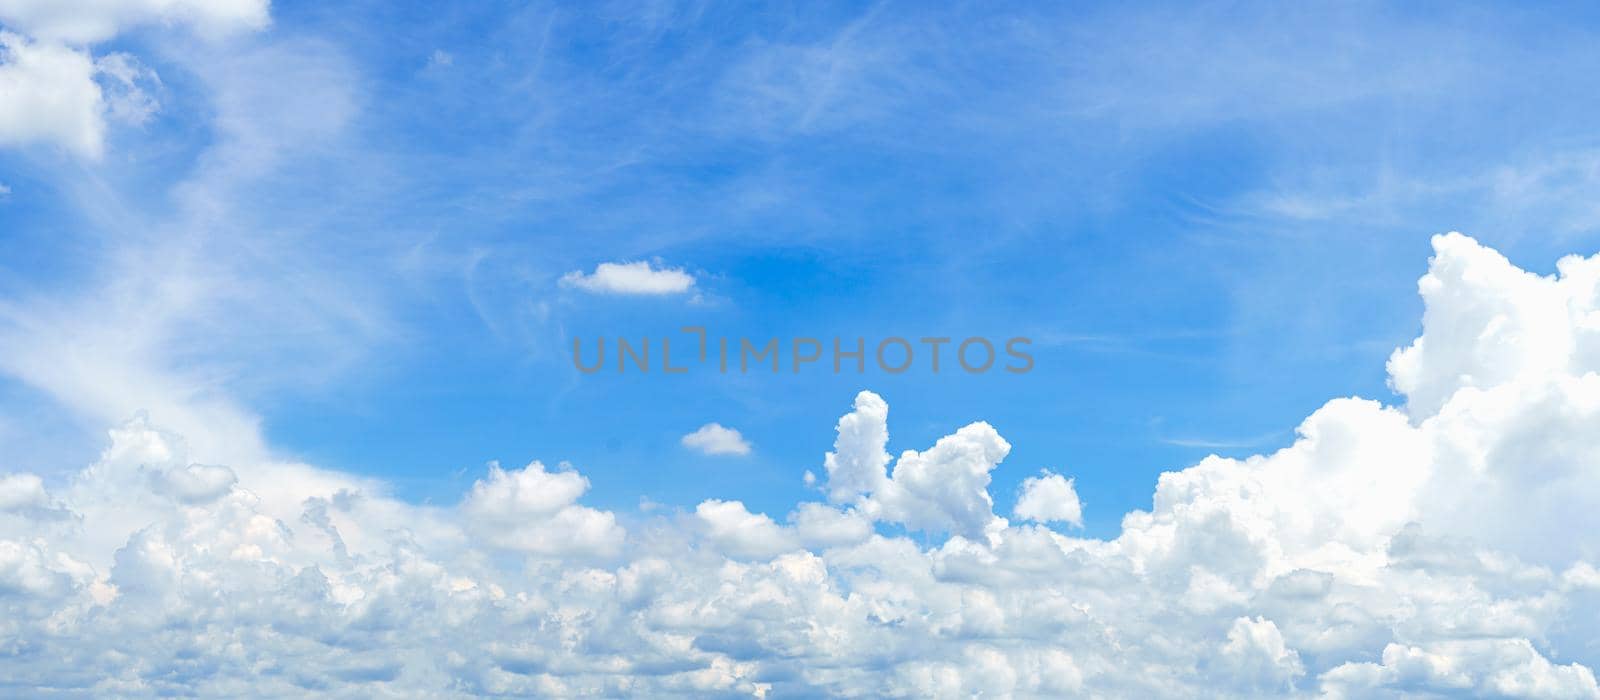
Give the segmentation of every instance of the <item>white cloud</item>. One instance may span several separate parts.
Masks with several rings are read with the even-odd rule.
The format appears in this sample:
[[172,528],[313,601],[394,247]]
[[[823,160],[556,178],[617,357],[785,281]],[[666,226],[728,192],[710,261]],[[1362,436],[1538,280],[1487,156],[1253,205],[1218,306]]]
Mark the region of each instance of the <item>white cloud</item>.
[[1395,693],[1408,688],[1425,688],[1462,696],[1485,697],[1588,698],[1600,697],[1600,688],[1591,669],[1578,664],[1555,665],[1542,655],[1526,640],[1452,640],[1438,643],[1427,649],[1392,643],[1384,647],[1380,663],[1347,663],[1325,673],[1320,680],[1329,697],[1370,697]]
[[45,488],[41,478],[34,474],[20,473],[0,476],[0,512],[24,513],[36,517],[49,518],[66,514],[50,497]]
[[753,448],[739,431],[714,422],[703,425],[696,430],[683,436],[680,441],[682,445],[707,455],[748,455]]
[[831,502],[845,502],[880,488],[886,479],[886,468],[892,457],[885,451],[888,441],[887,421],[888,405],[877,395],[863,390],[856,396],[852,412],[840,418],[836,426],[837,435],[833,451],[825,455],[824,466],[827,475],[825,492]]
[[731,556],[769,559],[779,554],[795,549],[798,545],[791,534],[765,515],[750,513],[741,502],[711,499],[703,502],[696,507],[695,515],[706,528],[708,538],[719,550]]
[[142,64],[130,54],[118,52],[103,56],[96,61],[96,73],[102,77],[102,89],[104,94],[106,114],[113,120],[134,124],[144,124],[160,109],[159,102],[147,91],[146,87],[159,87],[160,81],[155,72]]
[[1040,522],[1062,522],[1082,526],[1081,504],[1074,488],[1073,480],[1045,470],[1040,476],[1025,479],[1020,488],[1021,494],[1012,512],[1020,518]]
[[610,555],[621,543],[625,533],[612,514],[577,505],[577,501],[589,488],[589,481],[575,471],[548,472],[540,462],[535,461],[523,469],[508,472],[492,464],[487,479],[476,481],[461,508],[486,540],[502,548],[540,554],[577,554]]
[[824,467],[829,476],[824,490],[834,502],[850,502],[875,519],[899,523],[913,529],[981,538],[1005,526],[1005,520],[992,514],[992,500],[987,490],[991,473],[1010,450],[1010,445],[987,423],[977,421],[941,439],[927,452],[905,451],[895,463],[892,474],[885,473],[890,457],[883,449],[888,439],[886,402],[874,393],[865,390],[855,398],[854,411],[838,421],[835,449],[825,457]]
[[30,41],[18,34],[0,30],[0,146],[14,146],[38,143],[55,143],[80,156],[94,158],[102,153],[105,129],[101,91],[94,79],[95,66],[86,51],[63,46]]
[[912,529],[974,537],[986,536],[1005,526],[1005,521],[992,513],[992,499],[987,490],[991,473],[1009,451],[1011,446],[987,423],[977,422],[963,427],[951,435],[943,437],[926,452],[906,450],[896,462],[889,480],[862,502],[866,512],[882,519],[903,524]]
[[[58,188],[84,217],[84,229],[115,233],[95,236],[82,260],[89,284],[76,288],[22,288],[0,308],[0,370],[59,402],[59,410],[77,415],[90,441],[98,430],[144,410],[160,417],[160,424],[187,437],[193,461],[237,467],[271,452],[261,438],[258,419],[233,396],[247,385],[317,383],[385,338],[389,329],[383,297],[370,278],[341,267],[347,259],[321,239],[310,246],[306,232],[278,225],[250,202],[266,187],[275,186],[276,167],[309,151],[329,154],[355,108],[354,73],[336,50],[315,41],[264,42],[245,50],[216,46],[184,59],[214,108],[210,146],[195,154],[193,171],[152,209],[143,202],[123,199],[102,186],[62,186]],[[271,245],[247,243],[255,233],[270,237]],[[280,280],[291,273],[299,282],[287,287]]]
[[592,273],[586,274],[581,271],[571,271],[558,280],[561,286],[596,294],[636,295],[666,295],[687,292],[695,283],[695,278],[681,268],[653,267],[648,260],[624,263],[601,262]]
[[132,26],[152,24],[182,24],[210,38],[267,26],[269,3],[265,0],[0,0],[0,75],[0,147],[52,143],[82,158],[97,159],[104,153],[108,119],[142,125],[160,106],[148,89],[161,83],[155,73],[127,53],[114,53],[95,59],[87,46],[110,39]]
[[856,510],[841,510],[819,503],[806,502],[799,505],[791,517],[798,539],[808,547],[821,548],[858,544],[867,540],[873,533],[872,522]]
[[181,502],[188,504],[195,504],[209,502],[227,493],[237,481],[236,475],[229,467],[217,465],[190,464],[183,467],[178,467],[152,473],[152,479],[157,490],[168,493]]
[[40,39],[81,45],[108,40],[124,30],[140,25],[165,24],[185,24],[205,36],[216,37],[239,31],[263,29],[270,23],[268,0],[0,0],[0,22]]
[[1296,679],[1305,673],[1298,652],[1287,648],[1279,630],[1270,619],[1239,617],[1232,622],[1220,654],[1221,662],[1240,680],[1260,690],[1281,692],[1292,690]]
[[[13,693],[124,696],[618,695],[1259,697],[1321,694],[1332,697],[1600,697],[1592,668],[1600,661],[1600,577],[1590,532],[1600,531],[1596,425],[1600,423],[1600,258],[1563,260],[1555,277],[1527,276],[1465,238],[1437,239],[1422,337],[1396,361],[1396,385],[1413,392],[1404,409],[1358,399],[1334,399],[1303,420],[1290,447],[1243,459],[1212,458],[1160,477],[1149,509],[1127,513],[1115,539],[1073,537],[996,517],[987,487],[1010,446],[987,423],[973,423],[923,449],[888,455],[887,401],[864,391],[843,419],[820,485],[833,504],[800,503],[784,516],[711,494],[691,512],[663,510],[620,517],[583,503],[590,481],[572,468],[490,469],[456,505],[414,505],[388,497],[383,483],[264,458],[229,465],[228,473],[193,465],[185,441],[136,419],[111,432],[109,447],[79,475],[56,482],[21,472],[0,477],[0,673]],[[1068,479],[1045,472],[1023,487],[1017,517],[1070,522]]]

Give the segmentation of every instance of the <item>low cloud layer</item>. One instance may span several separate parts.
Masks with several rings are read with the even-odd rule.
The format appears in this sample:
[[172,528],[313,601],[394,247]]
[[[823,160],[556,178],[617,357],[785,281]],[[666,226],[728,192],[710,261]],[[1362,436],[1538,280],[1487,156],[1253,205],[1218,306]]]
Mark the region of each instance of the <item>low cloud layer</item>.
[[0,479],[0,695],[427,696],[517,695],[1042,697],[1481,696],[1600,698],[1593,669],[1600,657],[1600,479],[1600,257],[1562,259],[1557,276],[1530,275],[1463,235],[1436,237],[1434,259],[1421,284],[1425,332],[1388,364],[1404,405],[1336,398],[1302,421],[1292,446],[1246,459],[1211,458],[1159,477],[1149,509],[1128,513],[1115,540],[1081,539],[1049,526],[1082,519],[1071,475],[1046,472],[1026,481],[1009,519],[996,514],[989,475],[1004,464],[1011,445],[985,422],[972,423],[924,448],[892,455],[889,402],[868,391],[856,397],[814,479],[819,499],[770,515],[712,494],[692,510],[623,518],[582,503],[590,481],[571,467],[491,468],[456,506],[412,505],[387,496],[384,484],[296,463],[191,465],[182,439],[141,418],[115,429],[100,459],[63,484],[13,472]]

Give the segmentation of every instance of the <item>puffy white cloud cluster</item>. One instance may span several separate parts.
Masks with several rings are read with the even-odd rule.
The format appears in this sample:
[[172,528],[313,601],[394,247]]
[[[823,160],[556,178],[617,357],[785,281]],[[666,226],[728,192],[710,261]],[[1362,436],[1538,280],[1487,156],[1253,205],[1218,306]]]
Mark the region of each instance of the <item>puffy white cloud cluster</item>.
[[58,146],[80,157],[97,158],[104,152],[108,119],[138,124],[148,119],[160,106],[147,89],[160,84],[157,75],[128,53],[112,53],[95,59],[87,46],[110,39],[128,29],[146,25],[184,25],[209,38],[267,26],[269,0],[0,0],[0,147],[42,143]]
[[1150,509],[1128,513],[1115,540],[1074,537],[1036,523],[1080,521],[1082,508],[1067,476],[1047,472],[1025,481],[1010,522],[998,516],[987,486],[1010,447],[987,423],[969,424],[925,450],[888,454],[888,404],[864,391],[844,418],[816,485],[825,497],[775,518],[735,501],[709,499],[691,511],[622,518],[581,504],[590,483],[571,468],[491,469],[456,506],[412,505],[386,496],[382,484],[293,463],[191,465],[181,441],[138,419],[117,429],[99,461],[59,485],[25,473],[0,478],[0,695],[429,696],[507,695],[1049,697],[1600,697],[1593,668],[1600,659],[1600,351],[1600,257],[1563,259],[1556,277],[1531,276],[1465,236],[1436,238],[1436,255],[1421,287],[1427,306],[1423,335],[1390,362],[1404,408],[1351,398],[1333,400],[1304,420],[1291,447],[1246,459],[1212,458],[1160,477]]

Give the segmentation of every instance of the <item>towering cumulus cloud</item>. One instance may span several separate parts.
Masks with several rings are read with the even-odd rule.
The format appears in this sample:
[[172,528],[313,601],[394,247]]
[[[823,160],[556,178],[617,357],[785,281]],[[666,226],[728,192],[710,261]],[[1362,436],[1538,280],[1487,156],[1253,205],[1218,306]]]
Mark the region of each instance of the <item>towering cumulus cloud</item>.
[[0,695],[430,696],[586,694],[702,697],[710,695],[1254,697],[1280,695],[1600,698],[1593,669],[1600,655],[1600,277],[1600,257],[1562,259],[1555,277],[1533,276],[1462,235],[1436,237],[1433,263],[1421,283],[1425,332],[1388,365],[1403,404],[1336,398],[1304,420],[1291,447],[1242,460],[1215,457],[1160,477],[1150,509],[1127,514],[1116,540],[1077,539],[1038,522],[1076,523],[1082,516],[1070,475],[1045,473],[1026,482],[1011,521],[996,514],[988,485],[1011,447],[990,425],[975,422],[923,449],[890,454],[890,406],[870,391],[858,395],[817,478],[820,499],[775,517],[714,496],[691,511],[624,519],[581,503],[590,481],[568,468],[491,469],[455,507],[417,506],[386,497],[384,485],[293,463],[191,465],[182,441],[141,418],[114,429],[101,459],[64,484],[16,473],[0,476]]

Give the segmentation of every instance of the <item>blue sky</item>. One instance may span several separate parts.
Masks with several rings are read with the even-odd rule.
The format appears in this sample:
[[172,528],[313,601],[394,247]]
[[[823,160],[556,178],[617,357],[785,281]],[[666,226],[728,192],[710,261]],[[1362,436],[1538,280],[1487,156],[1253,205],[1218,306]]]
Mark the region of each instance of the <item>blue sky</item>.
[[[275,3],[270,29],[225,47],[157,25],[121,34],[99,49],[135,54],[160,80],[144,87],[161,105],[143,124],[111,123],[104,156],[92,163],[45,143],[0,151],[0,286],[10,307],[77,318],[89,306],[127,326],[135,362],[169,390],[223,403],[260,428],[275,453],[390,480],[408,501],[454,502],[490,462],[571,461],[593,480],[593,504],[628,512],[642,499],[687,508],[712,493],[776,512],[808,493],[800,475],[819,468],[837,417],[861,388],[880,392],[894,408],[891,451],[921,447],[975,419],[991,421],[1016,448],[993,477],[1000,504],[1042,467],[1077,477],[1088,535],[1115,536],[1122,513],[1146,505],[1156,476],[1214,452],[1244,455],[1289,444],[1297,421],[1332,395],[1392,400],[1382,363],[1418,331],[1414,290],[1435,232],[1463,229],[1533,269],[1597,245],[1594,33],[1578,7],[1328,5],[1290,13],[1263,6],[775,5],[658,4],[643,12],[618,6],[366,4]],[[662,336],[689,324],[733,337],[1031,336],[1038,365],[1026,376],[933,374],[579,376],[566,355],[572,337]],[[124,402],[62,397],[51,381],[11,368],[0,461],[60,476],[94,456],[103,424]],[[607,298],[559,286],[562,274],[639,259],[690,272],[695,294]],[[738,429],[755,447],[749,456],[708,457],[683,448],[678,438],[709,421]],[[162,268],[190,272],[187,291],[159,283]],[[141,290],[119,304],[97,305],[112,289]]]
[[[1588,4],[1180,3],[322,3],[258,0],[0,0],[0,695],[259,697],[1600,697],[1600,463],[1600,11]],[[828,356],[801,372],[722,372],[694,361],[692,325],[719,339],[778,340],[786,370],[795,340],[911,339],[912,370],[832,373]],[[650,373],[579,372],[570,350],[624,338],[653,344]],[[962,372],[955,343],[1030,338],[1031,372]],[[920,338],[951,337],[936,375]],[[660,372],[661,339],[670,335],[681,376]]]

